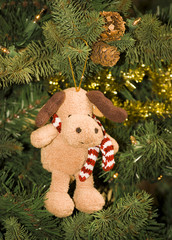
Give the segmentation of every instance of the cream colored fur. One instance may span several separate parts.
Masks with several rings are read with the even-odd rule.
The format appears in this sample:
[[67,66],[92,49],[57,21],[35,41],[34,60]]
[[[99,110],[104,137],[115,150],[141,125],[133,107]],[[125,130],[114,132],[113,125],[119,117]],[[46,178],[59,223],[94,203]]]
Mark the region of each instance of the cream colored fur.
[[[88,157],[88,147],[94,147],[100,144],[103,138],[103,134],[101,128],[93,118],[91,117],[93,112],[93,104],[88,99],[86,95],[86,91],[82,89],[78,92],[76,92],[75,88],[70,88],[65,90],[65,100],[56,113],[61,118],[62,124],[62,128],[61,133],[58,133],[57,129],[50,123],[38,129],[31,134],[31,141],[32,145],[38,148],[41,148],[41,160],[43,167],[52,173],[52,180],[49,192],[46,194],[45,205],[48,211],[58,217],[65,217],[71,215],[75,206],[78,209],[83,212],[90,213],[101,210],[105,203],[103,198],[99,192],[94,187],[93,177],[91,175],[85,182],[81,182],[78,177],[80,169],[81,169]],[[76,189],[72,200],[68,194],[69,183],[71,175],[74,175],[76,179]],[[118,144],[113,138],[109,136],[114,146],[115,154],[118,150]],[[80,133],[75,132],[78,127],[82,130]],[[97,134],[95,132],[95,127],[99,130]]]

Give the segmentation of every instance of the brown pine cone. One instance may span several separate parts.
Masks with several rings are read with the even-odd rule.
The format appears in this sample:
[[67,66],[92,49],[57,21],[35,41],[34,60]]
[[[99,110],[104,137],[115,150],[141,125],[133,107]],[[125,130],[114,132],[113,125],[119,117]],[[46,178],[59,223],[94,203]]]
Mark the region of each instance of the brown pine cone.
[[104,11],[99,14],[104,17],[105,23],[105,27],[104,25],[105,31],[99,36],[101,36],[101,40],[104,41],[108,42],[113,41],[120,40],[121,38],[122,35],[123,37],[125,30],[125,21],[124,23],[123,19],[118,12],[106,12]]
[[96,42],[93,47],[91,56],[90,57],[93,62],[97,64],[101,64],[103,66],[109,66],[111,67],[115,65],[120,58],[120,53],[121,52],[117,51],[117,48],[113,46],[111,46],[103,42]]

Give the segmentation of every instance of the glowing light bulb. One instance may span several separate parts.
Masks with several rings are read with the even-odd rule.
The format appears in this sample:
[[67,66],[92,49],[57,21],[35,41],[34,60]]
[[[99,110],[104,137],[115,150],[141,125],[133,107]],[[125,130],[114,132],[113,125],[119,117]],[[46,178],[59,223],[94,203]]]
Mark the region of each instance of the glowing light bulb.
[[113,176],[113,178],[117,178],[119,174],[117,173],[116,172]]
[[38,15],[34,18],[39,19],[40,19],[40,15]]

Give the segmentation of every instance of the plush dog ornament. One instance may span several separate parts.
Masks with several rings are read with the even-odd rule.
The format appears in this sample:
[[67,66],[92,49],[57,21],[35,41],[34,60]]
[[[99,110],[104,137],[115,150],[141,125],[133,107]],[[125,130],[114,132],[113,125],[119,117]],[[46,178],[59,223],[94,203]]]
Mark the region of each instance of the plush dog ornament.
[[[111,101],[104,96],[100,91],[91,91],[87,92],[81,88],[78,92],[75,88],[69,88],[65,90],[54,94],[43,107],[38,114],[36,120],[36,124],[39,128],[31,133],[31,144],[37,148],[41,148],[41,161],[44,168],[52,173],[52,180],[49,191],[46,195],[45,200],[45,206],[49,212],[58,217],[66,217],[72,214],[74,206],[79,210],[86,213],[92,213],[96,211],[101,210],[105,203],[105,202],[102,196],[94,187],[93,176],[91,174],[100,150],[102,154],[102,166],[105,171],[112,169],[114,165],[114,155],[118,150],[118,145],[116,141],[106,133],[100,122],[96,119],[95,115],[100,117],[103,116],[115,122],[123,122],[127,117],[126,111],[113,105]],[[75,176],[76,182],[76,188],[74,194],[73,201],[68,194],[70,176]],[[53,117],[52,123],[46,124],[51,117]]]

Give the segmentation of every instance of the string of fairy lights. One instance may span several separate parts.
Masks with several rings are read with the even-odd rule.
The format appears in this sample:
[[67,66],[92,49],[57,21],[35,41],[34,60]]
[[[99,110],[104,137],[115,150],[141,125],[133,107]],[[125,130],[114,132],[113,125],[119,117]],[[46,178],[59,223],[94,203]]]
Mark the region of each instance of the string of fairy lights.
[[36,15],[33,21],[33,23],[37,23],[40,19],[42,15],[46,9],[45,7],[43,8],[42,8],[38,15]]
[[9,54],[10,52],[7,48],[0,45],[0,51],[6,54]]
[[[40,19],[42,15],[46,10],[46,7],[43,7],[39,13],[34,17],[33,23],[37,23]],[[10,54],[10,51],[5,47],[0,45],[0,51],[4,53],[5,54]]]

